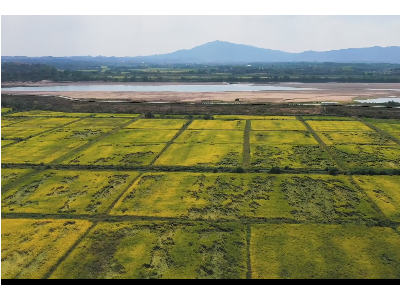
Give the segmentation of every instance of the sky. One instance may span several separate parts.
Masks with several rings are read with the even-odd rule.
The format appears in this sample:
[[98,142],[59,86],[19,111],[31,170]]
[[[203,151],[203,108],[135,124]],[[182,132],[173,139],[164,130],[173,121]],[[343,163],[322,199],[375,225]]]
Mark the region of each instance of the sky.
[[400,46],[400,16],[230,16],[124,16],[32,16],[2,15],[1,20],[1,56],[99,56],[136,56],[168,53],[182,49],[189,49],[208,42],[218,40],[295,53],[311,50],[324,51],[348,48]]

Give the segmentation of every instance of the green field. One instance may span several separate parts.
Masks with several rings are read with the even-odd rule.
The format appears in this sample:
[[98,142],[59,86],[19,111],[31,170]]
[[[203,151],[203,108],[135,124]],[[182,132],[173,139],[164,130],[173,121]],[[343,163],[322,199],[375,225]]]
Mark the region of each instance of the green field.
[[236,120],[294,120],[297,118],[294,116],[262,116],[242,115],[214,115],[214,119]]
[[379,119],[371,119],[365,118],[367,119],[363,119],[368,122],[382,130],[386,131],[390,133],[395,132],[400,132],[400,120]]
[[116,114],[108,113],[97,113],[93,115],[93,117],[98,118],[135,118],[140,116],[140,114],[133,114],[115,113]]
[[143,143],[151,144],[158,143],[165,143],[171,140],[178,132],[178,130],[163,130],[157,131],[159,130],[145,129],[122,129],[116,133],[109,136],[102,140],[102,142],[107,142],[115,144],[124,143],[128,143],[133,144],[138,143],[142,144]]
[[303,131],[307,130],[306,128],[300,121],[296,120],[276,120],[270,119],[272,120],[255,120],[251,121],[251,124],[252,130],[271,130],[286,131],[284,130],[293,131]]
[[221,224],[187,223],[179,225],[165,222],[125,222],[121,223],[99,223],[71,254],[55,271],[50,278],[82,278],[93,279],[97,278],[110,279],[126,278],[145,279],[201,279],[224,278],[233,279],[246,278],[246,234],[243,226],[235,224]]
[[278,145],[284,145],[288,144],[293,145],[318,145],[318,142],[314,138],[310,132],[304,131],[305,132],[297,131],[251,131],[250,136],[250,144],[255,144]]
[[379,279],[400,278],[400,236],[393,229],[385,228],[350,225],[329,225],[311,224],[307,225],[293,224],[278,225],[270,224],[253,225],[251,229],[251,237],[250,252],[252,271],[252,278],[261,279],[287,278],[296,279],[310,279],[314,278],[325,279]]
[[31,177],[27,181],[22,183],[17,187],[11,189],[5,193],[2,193],[2,212],[23,213],[40,213],[44,214],[48,213],[53,214],[59,213],[70,214],[85,214],[104,213],[133,179],[139,174],[137,172],[75,171],[46,171],[38,173]]
[[189,125],[188,130],[244,130],[246,121],[240,120],[232,121],[218,120],[195,120]]
[[8,145],[15,142],[15,140],[1,140],[1,147]]
[[8,184],[13,182],[17,180],[26,174],[27,174],[30,172],[32,172],[32,169],[2,169],[1,172],[1,187],[5,186]]
[[318,121],[308,120],[310,121],[306,121],[312,128],[315,131],[368,131],[373,131],[372,129],[361,122],[357,121]]
[[96,129],[101,128],[115,128],[123,125],[128,123],[133,119],[119,118],[86,118],[74,123],[67,126],[65,127],[72,128]]
[[174,142],[177,143],[195,143],[220,144],[243,143],[243,132],[234,130],[225,131],[221,130],[187,130],[178,137]]
[[325,144],[330,145],[344,145],[349,144],[370,145],[397,145],[393,141],[387,138],[381,134],[377,132],[373,131],[363,132],[336,132],[331,131],[327,132],[319,132],[317,133]]
[[174,129],[178,130],[181,129],[183,126],[187,121],[186,120],[174,119],[140,119],[125,127],[127,129],[147,129],[168,130]]
[[7,126],[21,122],[32,119],[31,117],[10,117],[6,116],[8,117],[1,117],[1,126],[3,130],[3,127]]
[[8,108],[2,107],[1,109],[1,113],[7,113],[12,111],[12,108]]
[[37,110],[33,110],[31,111],[27,111],[15,113],[9,116],[21,116],[40,117],[79,117],[77,118],[85,117],[93,115],[94,114],[88,113],[71,113],[63,112],[49,111]]

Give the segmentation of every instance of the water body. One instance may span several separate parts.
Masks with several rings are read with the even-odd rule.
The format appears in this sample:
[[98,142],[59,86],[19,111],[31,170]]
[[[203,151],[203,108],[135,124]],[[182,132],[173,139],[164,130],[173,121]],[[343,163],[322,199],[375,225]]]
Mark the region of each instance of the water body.
[[18,91],[35,92],[69,92],[73,91],[80,92],[227,92],[250,91],[289,91],[312,90],[319,90],[316,88],[303,88],[280,86],[257,85],[241,84],[221,84],[219,85],[74,85],[52,86],[40,86],[18,87],[3,88],[0,90],[14,92]]
[[375,99],[359,100],[354,100],[355,102],[366,103],[386,103],[390,101],[397,102],[395,103],[400,103],[400,98],[395,98],[389,97],[391,98],[379,98]]

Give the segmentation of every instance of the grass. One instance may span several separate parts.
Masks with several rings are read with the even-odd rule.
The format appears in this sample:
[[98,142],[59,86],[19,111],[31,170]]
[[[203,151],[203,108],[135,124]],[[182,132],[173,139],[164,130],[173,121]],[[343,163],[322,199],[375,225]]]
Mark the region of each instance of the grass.
[[400,168],[400,147],[385,146],[369,145],[339,145],[337,146],[331,146],[331,149],[335,151],[338,158],[347,168],[359,168],[363,167],[382,168]]
[[214,119],[233,120],[294,120],[297,118],[294,116],[262,116],[242,115],[214,115]]
[[138,130],[132,129],[122,129],[116,133],[109,136],[102,140],[102,142],[106,142],[118,144],[119,143],[131,143],[133,144],[138,143],[142,144],[143,143],[151,144],[158,143],[166,143],[172,139],[178,132],[178,130],[166,130],[136,129]]
[[140,116],[140,114],[132,114],[114,113],[97,113],[92,116],[95,118],[135,118]]
[[398,192],[400,189],[400,176],[353,176],[354,180],[359,184],[366,193],[377,205],[386,217],[392,220],[399,222],[400,220],[400,197]]
[[241,120],[232,121],[218,120],[194,120],[190,125],[187,130],[244,130],[246,122]]
[[288,144],[293,145],[318,145],[318,143],[308,131],[300,132],[302,131],[250,131],[250,143],[255,144],[278,145],[284,145]]
[[5,186],[17,180],[26,174],[32,171],[32,169],[12,169],[2,168],[1,171],[1,187]]
[[172,143],[167,149],[155,162],[154,165],[159,166],[193,166],[222,167],[237,167],[242,165],[242,152],[243,144],[218,144],[192,143],[184,144]]
[[161,173],[145,173],[131,186],[116,204],[111,212],[112,215],[121,215],[199,219],[210,219],[214,220],[227,219],[239,219],[244,217],[257,218],[290,218],[290,207],[279,192],[275,184],[277,177],[272,175],[262,174],[226,174],[195,173],[163,172]]
[[393,132],[400,132],[400,120],[398,120],[392,119],[394,120],[388,119],[375,119],[365,118],[364,120],[381,129],[390,133]]
[[15,142],[15,140],[1,140],[1,147],[2,147]]
[[318,121],[308,120],[310,121],[306,121],[313,129],[315,131],[336,131],[334,132],[341,131],[373,131],[371,128],[361,122],[357,121]]
[[320,137],[323,142],[327,145],[344,145],[349,144],[370,145],[396,145],[393,141],[383,136],[379,133],[374,131],[360,132],[336,132],[331,131],[327,132],[319,132],[317,133]]
[[120,223],[99,223],[74,250],[65,261],[60,264],[50,278],[111,279],[133,278],[142,279],[202,279],[223,278],[227,279],[246,278],[246,246],[245,227],[234,224],[206,224],[200,223],[174,224],[162,222],[122,222]]
[[11,127],[17,128],[19,130],[24,130],[20,127],[27,127],[31,128],[35,127],[40,128],[44,128],[48,129],[64,125],[78,119],[79,118],[65,118],[67,117],[53,118],[40,117],[36,118],[32,118],[25,121],[10,125],[9,129]]
[[92,145],[88,148],[78,153],[71,159],[63,161],[62,164],[77,165],[122,165],[127,166],[132,165],[136,166],[141,165],[148,165],[157,155],[165,147],[165,143],[152,144],[148,144],[118,143],[110,143],[101,141]]
[[267,168],[276,167],[285,168],[283,167],[298,168],[321,169],[334,166],[335,164],[331,159],[326,151],[320,145],[275,145],[271,146],[260,144],[252,144],[250,149],[251,151],[250,166],[255,167]]
[[1,279],[15,278],[20,279],[36,279],[43,278],[50,269],[58,260],[91,225],[90,221],[80,220],[54,220],[44,219],[40,220],[20,219],[1,219]]
[[49,130],[49,128],[41,127],[14,127],[11,126],[7,127],[2,127],[1,130],[1,138],[4,139],[24,139],[38,134],[45,131]]
[[86,118],[72,124],[67,125],[66,127],[69,128],[73,128],[94,129],[98,129],[98,127],[105,128],[113,128],[121,126],[131,121],[130,119],[118,118]]
[[1,126],[2,128],[6,126],[7,126],[21,122],[32,119],[33,118],[27,117],[1,117]]
[[90,140],[108,132],[112,130],[111,128],[93,128],[89,129],[81,128],[70,128],[62,127],[64,128],[59,128],[52,131],[46,132],[36,137],[42,140],[49,141],[72,140],[70,141],[90,141]]
[[274,120],[270,119],[272,120],[255,120],[251,122],[252,130],[276,130],[283,131],[287,130],[300,131],[304,131],[308,130],[306,128],[300,121],[296,120]]
[[304,225],[292,224],[272,225],[252,225],[251,234],[250,254],[253,278],[260,279],[286,278],[297,279],[310,279],[314,278],[327,279],[368,279],[372,278],[381,279],[400,279],[400,253],[399,249],[400,237],[393,229],[376,227],[372,228],[363,226],[347,225],[343,226],[337,225],[320,225],[314,224]]
[[2,212],[54,214],[58,213],[65,214],[95,214],[104,213],[128,185],[138,174],[137,172],[77,171],[56,170],[58,171],[47,170],[34,175],[24,182],[2,194]]
[[11,109],[13,108],[8,108],[2,107],[1,109],[1,113],[7,113],[13,110]]
[[63,112],[49,111],[37,110],[34,110],[30,111],[26,111],[15,113],[9,116],[21,116],[40,117],[79,117],[77,118],[86,117],[94,114],[90,113],[71,113]]
[[220,144],[243,143],[243,132],[239,131],[229,130],[231,131],[213,130],[187,130],[181,134],[175,141],[175,143],[197,143]]
[[335,121],[337,120],[342,121],[349,121],[354,120],[353,118],[349,117],[331,116],[303,116],[301,117],[305,120],[318,120]]
[[187,122],[186,120],[176,119],[140,119],[127,126],[126,129],[148,129],[169,130],[173,129],[177,130],[181,129],[183,125]]

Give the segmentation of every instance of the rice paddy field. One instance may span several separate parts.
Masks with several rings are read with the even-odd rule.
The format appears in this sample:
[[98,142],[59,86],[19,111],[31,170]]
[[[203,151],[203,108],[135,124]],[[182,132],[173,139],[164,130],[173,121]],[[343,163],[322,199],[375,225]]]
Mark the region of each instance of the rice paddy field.
[[359,119],[335,116],[283,116],[217,115],[210,121],[200,115],[190,118],[186,115],[167,115],[155,114],[155,118],[145,118],[142,114],[74,113],[47,111],[6,112],[2,108],[1,129],[2,140],[1,197],[1,279],[66,278],[113,279],[299,279],[303,278],[350,279],[400,279],[400,132],[399,121],[387,119]]

